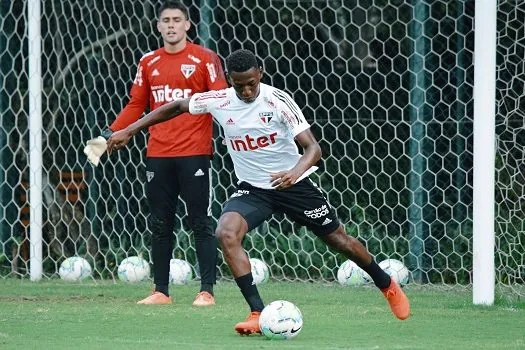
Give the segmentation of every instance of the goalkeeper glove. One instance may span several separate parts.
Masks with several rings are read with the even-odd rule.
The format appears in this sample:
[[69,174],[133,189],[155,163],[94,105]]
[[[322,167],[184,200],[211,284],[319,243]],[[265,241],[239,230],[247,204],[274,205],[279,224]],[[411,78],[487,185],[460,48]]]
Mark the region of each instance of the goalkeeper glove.
[[97,137],[93,139],[88,140],[84,149],[84,152],[87,157],[88,161],[96,167],[100,161],[100,157],[103,155],[107,148],[107,139],[111,136],[113,132],[107,127],[102,133],[102,135]]

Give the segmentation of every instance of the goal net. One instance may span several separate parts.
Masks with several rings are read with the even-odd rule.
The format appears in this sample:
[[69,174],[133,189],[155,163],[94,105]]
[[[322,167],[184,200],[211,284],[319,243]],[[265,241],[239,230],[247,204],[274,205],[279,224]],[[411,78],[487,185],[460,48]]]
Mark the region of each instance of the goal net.
[[[186,2],[194,25],[189,33],[191,39],[216,51],[223,60],[233,49],[249,48],[259,56],[265,71],[264,81],[290,93],[301,107],[324,151],[320,169],[312,178],[319,183],[350,234],[359,238],[378,259],[397,258],[408,266],[414,283],[470,285],[472,270],[472,212],[474,29],[475,1],[418,0],[409,2],[398,0],[205,0]],[[138,135],[127,150],[118,152],[96,169],[90,166],[82,152],[83,144],[111,122],[128,100],[129,88],[141,55],[162,45],[154,24],[157,1],[50,0],[42,3],[43,140],[44,276],[53,278],[65,257],[79,255],[91,262],[97,278],[115,278],[118,263],[128,256],[142,255],[149,260],[150,233],[147,226],[148,209],[144,194],[146,134]],[[504,0],[498,4],[497,68],[496,263],[498,283],[523,294],[525,259],[524,68],[524,3]],[[25,2],[1,2],[1,61],[0,84],[2,127],[0,135],[1,173],[0,277],[28,274],[28,158],[29,150],[27,49]],[[264,259],[276,280],[333,281],[344,258],[324,246],[314,235],[280,215],[248,234],[243,244],[250,256]],[[214,192],[213,215],[217,218],[236,181],[229,156],[216,127],[213,186]],[[180,205],[176,220],[174,257],[188,260],[197,270],[194,241],[186,223],[184,205]],[[232,278],[227,266],[220,255],[218,270],[221,278]]]

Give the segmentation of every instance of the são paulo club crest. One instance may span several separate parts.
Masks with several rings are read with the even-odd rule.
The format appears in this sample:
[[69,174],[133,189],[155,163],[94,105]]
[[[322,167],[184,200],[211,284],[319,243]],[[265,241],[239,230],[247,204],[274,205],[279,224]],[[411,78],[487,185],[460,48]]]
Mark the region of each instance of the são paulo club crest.
[[273,112],[263,112],[259,113],[259,115],[260,118],[263,123],[269,123],[273,117]]
[[183,64],[181,66],[181,70],[185,78],[189,78],[195,71],[196,67],[195,65]]

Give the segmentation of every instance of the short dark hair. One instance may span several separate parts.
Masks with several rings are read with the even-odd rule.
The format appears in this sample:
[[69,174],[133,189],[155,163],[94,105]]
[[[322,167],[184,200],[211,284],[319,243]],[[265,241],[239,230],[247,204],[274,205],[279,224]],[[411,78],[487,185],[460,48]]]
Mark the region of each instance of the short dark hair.
[[259,68],[258,60],[254,53],[248,50],[244,49],[240,49],[235,51],[228,56],[225,61],[226,69],[229,74],[233,72],[239,72],[237,73],[245,72],[253,68]]
[[165,0],[160,6],[157,12],[157,15],[159,19],[160,19],[162,12],[167,9],[177,9],[181,11],[184,15],[187,21],[189,18],[189,13],[187,7],[182,3],[178,1],[169,0]]

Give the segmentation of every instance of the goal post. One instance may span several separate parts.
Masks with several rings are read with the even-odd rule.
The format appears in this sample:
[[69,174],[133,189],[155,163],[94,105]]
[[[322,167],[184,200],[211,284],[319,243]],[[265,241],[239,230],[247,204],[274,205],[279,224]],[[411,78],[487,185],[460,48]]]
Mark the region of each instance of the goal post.
[[30,279],[33,281],[39,281],[42,277],[43,269],[42,256],[42,165],[43,154],[42,139],[42,83],[41,60],[42,53],[41,46],[41,23],[40,19],[41,11],[40,0],[30,0],[27,5],[28,11],[27,21],[28,25],[28,88],[29,110],[29,183],[30,189],[29,193],[30,213],[30,235],[29,239],[30,243]]
[[497,0],[476,1],[475,24],[474,77],[474,157],[473,180],[473,304],[485,304],[492,305],[494,301],[495,285],[495,265],[494,261],[495,233],[494,229],[495,215],[495,137],[496,91],[496,38]]

